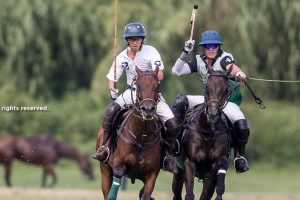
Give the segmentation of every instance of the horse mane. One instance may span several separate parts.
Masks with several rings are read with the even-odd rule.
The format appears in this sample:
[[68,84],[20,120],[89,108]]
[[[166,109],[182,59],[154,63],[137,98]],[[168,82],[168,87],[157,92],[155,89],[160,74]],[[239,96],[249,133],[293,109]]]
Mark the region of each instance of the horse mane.
[[219,76],[226,77],[227,79],[228,75],[228,72],[223,71],[219,70],[210,70],[209,77],[212,76]]

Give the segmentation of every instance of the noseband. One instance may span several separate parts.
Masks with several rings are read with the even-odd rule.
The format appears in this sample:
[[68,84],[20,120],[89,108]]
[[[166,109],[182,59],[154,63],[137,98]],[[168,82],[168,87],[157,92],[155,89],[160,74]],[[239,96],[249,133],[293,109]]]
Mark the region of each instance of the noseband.
[[[150,98],[146,98],[144,99],[140,102],[139,103],[139,99],[140,98],[136,98],[136,102],[139,109],[140,108],[142,104],[146,101],[151,101],[156,105],[159,99],[158,97],[158,93],[156,93],[156,98],[154,99]],[[150,72],[146,72],[141,74],[135,79],[137,80],[133,81],[136,83],[137,87],[136,93],[137,97],[138,97],[139,93],[138,81],[142,76],[149,75],[153,76],[156,80],[157,78],[156,74],[154,74]]]
[[[205,94],[205,106],[208,107],[208,106],[217,107],[220,109],[222,109],[226,106],[227,102],[226,101],[222,102],[223,98],[227,98],[228,89],[227,88],[226,94],[225,96],[220,98],[221,99],[214,98],[208,101],[207,98],[206,91]],[[228,76],[221,72],[217,71],[216,71],[212,73],[208,76],[208,79],[213,76],[217,76],[226,78],[226,80],[228,80]],[[212,105],[212,104],[214,102],[218,105]],[[206,85],[206,89],[204,90],[207,90],[208,85]]]

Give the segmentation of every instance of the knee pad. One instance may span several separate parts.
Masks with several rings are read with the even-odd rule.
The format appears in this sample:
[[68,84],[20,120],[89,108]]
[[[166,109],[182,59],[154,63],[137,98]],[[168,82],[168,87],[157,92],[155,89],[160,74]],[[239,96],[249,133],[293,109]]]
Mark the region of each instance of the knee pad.
[[114,119],[117,114],[121,109],[121,106],[117,103],[113,102],[109,104],[105,112],[103,117],[103,121],[102,125],[105,130],[110,130]]
[[180,130],[180,126],[176,118],[172,118],[172,119],[167,120],[164,125],[165,125],[166,129],[166,135],[167,133],[166,137],[172,140],[175,140],[176,139],[178,135]]
[[117,103],[115,102],[113,102],[109,104],[105,112],[105,115],[108,116],[115,114],[119,111],[121,110],[121,106]]
[[189,105],[188,98],[187,99],[186,95],[180,94],[178,94],[173,101],[172,104],[171,108],[175,116],[178,116],[185,115],[185,113],[188,109]]
[[248,123],[247,123],[246,119],[241,119],[236,121],[235,121],[233,125],[234,129],[234,136],[236,140],[236,141],[244,143],[246,143],[248,142],[248,138],[250,134],[250,131],[248,127]]

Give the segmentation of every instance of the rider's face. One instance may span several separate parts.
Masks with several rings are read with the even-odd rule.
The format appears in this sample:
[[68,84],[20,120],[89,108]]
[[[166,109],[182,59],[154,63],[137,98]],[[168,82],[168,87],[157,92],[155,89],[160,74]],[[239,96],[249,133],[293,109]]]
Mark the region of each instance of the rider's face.
[[216,57],[219,49],[219,45],[215,45],[215,46],[213,45],[209,45],[211,46],[207,46],[210,48],[204,47],[204,50],[205,54],[208,58],[212,59]]
[[138,51],[140,48],[142,44],[143,38],[141,37],[131,37],[127,39],[128,41],[128,43],[130,47],[133,51]]

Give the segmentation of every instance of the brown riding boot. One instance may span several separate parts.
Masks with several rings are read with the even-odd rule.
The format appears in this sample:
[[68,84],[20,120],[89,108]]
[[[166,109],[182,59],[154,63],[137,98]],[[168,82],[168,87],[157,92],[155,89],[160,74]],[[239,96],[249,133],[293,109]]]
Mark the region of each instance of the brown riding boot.
[[177,140],[176,139],[178,135],[180,128],[176,119],[174,118],[168,120],[165,122],[166,132],[164,133],[168,134],[163,138],[165,138],[166,150],[164,153],[165,156],[164,156],[162,164],[162,169],[168,171],[172,173],[178,173],[179,170],[177,165],[173,156],[180,151],[179,150],[179,144],[177,144]]
[[102,146],[96,151],[92,157],[93,158],[105,163],[107,162],[110,154],[110,151],[108,142],[111,135],[112,129],[113,121],[118,112],[121,110],[121,106],[118,104],[114,102],[113,102],[109,104],[105,112],[103,117],[103,121],[102,126],[104,131],[103,135],[103,139]]

